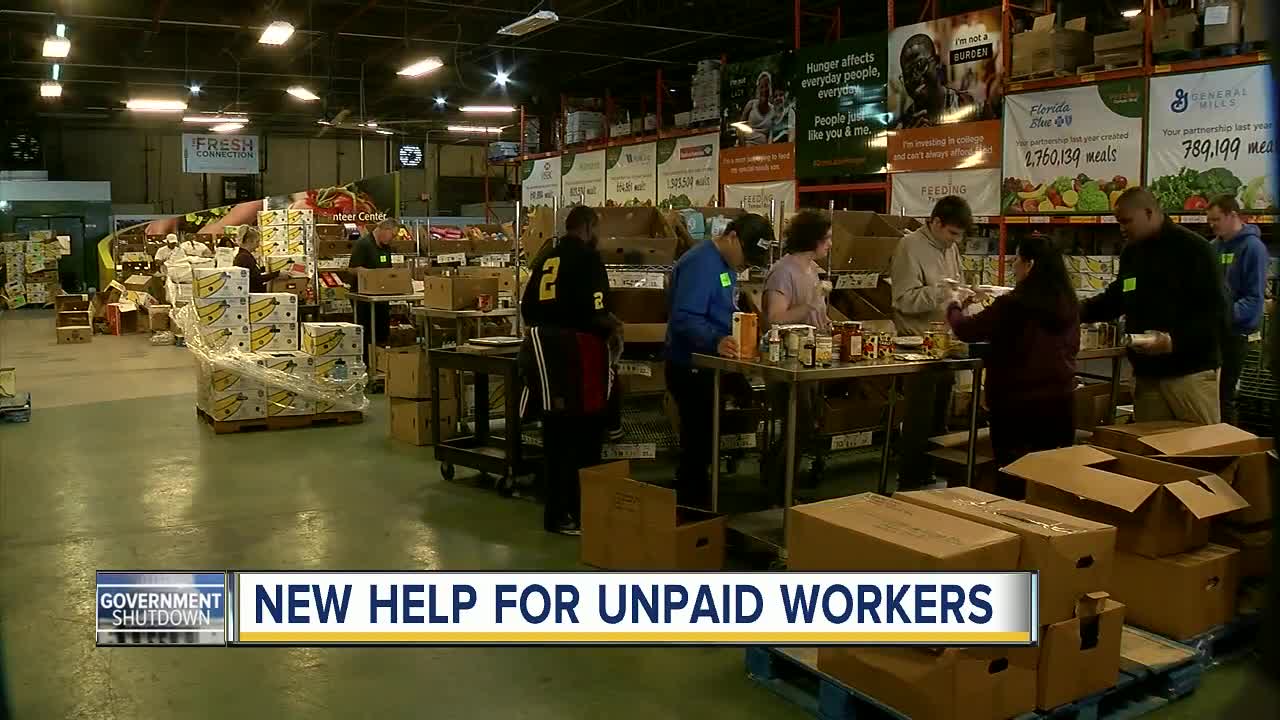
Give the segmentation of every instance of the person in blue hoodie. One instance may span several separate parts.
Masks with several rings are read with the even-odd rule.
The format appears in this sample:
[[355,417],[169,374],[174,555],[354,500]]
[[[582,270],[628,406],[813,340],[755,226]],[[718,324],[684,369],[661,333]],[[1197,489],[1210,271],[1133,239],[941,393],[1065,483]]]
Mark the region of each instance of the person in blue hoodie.
[[1262,323],[1269,256],[1256,225],[1245,223],[1240,213],[1240,206],[1234,196],[1222,196],[1212,200],[1207,210],[1207,218],[1216,238],[1215,248],[1224,280],[1231,324],[1222,339],[1222,367],[1219,387],[1222,422],[1237,422],[1235,402],[1244,360],[1250,345],[1261,340],[1260,329]]
[[774,241],[772,226],[759,214],[745,214],[734,219],[720,236],[700,242],[681,256],[674,267],[668,291],[669,313],[666,340],[666,381],[679,413],[680,453],[676,477],[678,503],[688,506],[710,508],[709,464],[712,447],[712,371],[693,367],[692,355],[696,353],[736,357],[738,349],[732,336],[732,317],[738,306],[737,276],[746,267],[767,265],[769,247]]

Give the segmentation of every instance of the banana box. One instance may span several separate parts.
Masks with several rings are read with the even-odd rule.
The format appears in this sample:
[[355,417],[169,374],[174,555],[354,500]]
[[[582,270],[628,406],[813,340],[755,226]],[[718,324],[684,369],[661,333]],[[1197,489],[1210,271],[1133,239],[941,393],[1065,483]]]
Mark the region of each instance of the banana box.
[[245,298],[227,298],[207,298],[195,299],[192,304],[196,311],[199,324],[206,328],[233,328],[242,326],[248,322],[249,304]]
[[279,273],[280,271],[289,270],[293,265],[298,264],[307,265],[307,258],[305,254],[297,254],[295,255],[267,255],[265,259],[265,268],[268,273]]
[[211,390],[201,409],[217,421],[228,421],[266,418],[265,405],[265,391],[259,386],[250,388],[220,392]]
[[303,225],[277,225],[260,228],[260,236],[263,243],[284,243],[305,245],[311,238],[310,227]]
[[363,329],[360,325],[338,322],[310,322],[302,324],[302,351],[315,356],[346,356],[363,357],[364,343]]
[[281,372],[300,378],[313,377],[316,358],[300,351],[282,351],[280,352],[267,352],[257,353],[255,361],[260,367]]
[[260,251],[264,257],[268,258],[280,256],[306,256],[308,248],[307,243],[300,241],[292,241],[283,238],[268,241],[264,240],[260,247]]
[[250,327],[246,325],[234,327],[210,328],[201,328],[202,339],[207,346],[216,351],[226,351],[234,348],[242,352],[250,352]]
[[192,267],[192,299],[229,298],[248,298],[249,289],[248,270],[240,267]]
[[291,293],[250,293],[247,309],[248,321],[251,325],[291,323],[297,323],[299,318],[298,309],[298,296]]
[[305,208],[286,208],[281,209],[258,211],[258,223],[260,227],[276,225],[311,225],[314,221],[314,210]]
[[314,410],[315,414],[320,414],[338,412],[357,412],[361,410],[354,402],[345,400],[333,401],[316,401],[314,404]]
[[[338,356],[316,357],[312,372],[317,379],[333,378],[331,379],[348,378],[366,371],[362,356],[354,356]],[[336,398],[330,401],[316,400],[313,405],[315,413],[359,411],[359,407],[350,399]],[[337,385],[334,391],[340,391],[341,385]]]
[[257,324],[250,327],[250,351],[255,352],[272,352],[298,350],[299,343],[298,324],[293,323]]
[[300,396],[295,389],[273,386],[268,386],[265,391],[265,399],[264,406],[267,417],[290,416],[298,416],[315,414],[315,401]]
[[[282,384],[274,384],[269,382],[266,386],[265,409],[268,417],[306,415],[314,413],[314,401],[300,396],[295,388]],[[258,353],[256,361],[260,367],[287,374],[295,378],[311,378],[314,373],[314,357],[298,351]]]

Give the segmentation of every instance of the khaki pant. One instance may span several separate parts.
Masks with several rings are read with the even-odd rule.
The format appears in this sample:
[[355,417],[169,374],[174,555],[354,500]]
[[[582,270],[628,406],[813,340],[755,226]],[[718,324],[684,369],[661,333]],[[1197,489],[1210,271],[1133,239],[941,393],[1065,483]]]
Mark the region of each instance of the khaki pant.
[[1215,424],[1220,422],[1219,376],[1216,369],[1183,376],[1164,378],[1137,378],[1134,396],[1136,421],[1141,422],[1175,420],[1200,424]]

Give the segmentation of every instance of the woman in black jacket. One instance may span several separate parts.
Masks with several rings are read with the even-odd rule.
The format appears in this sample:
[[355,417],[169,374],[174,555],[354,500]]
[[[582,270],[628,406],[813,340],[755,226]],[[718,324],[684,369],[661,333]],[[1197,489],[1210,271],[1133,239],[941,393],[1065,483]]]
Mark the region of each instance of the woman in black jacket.
[[249,284],[251,293],[267,293],[267,282],[283,276],[283,272],[277,273],[264,272],[254,254],[260,243],[260,235],[258,230],[254,228],[247,228],[239,240],[239,250],[234,259],[233,265],[247,269],[249,273]]

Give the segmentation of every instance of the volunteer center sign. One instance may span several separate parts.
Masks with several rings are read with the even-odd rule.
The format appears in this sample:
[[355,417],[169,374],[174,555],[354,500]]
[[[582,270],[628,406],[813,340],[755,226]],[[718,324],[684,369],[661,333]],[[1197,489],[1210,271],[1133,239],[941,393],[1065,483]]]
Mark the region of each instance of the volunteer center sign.
[[259,173],[259,137],[254,135],[190,134],[184,133],[182,137],[183,159],[183,172],[200,174],[205,173],[238,175]]

